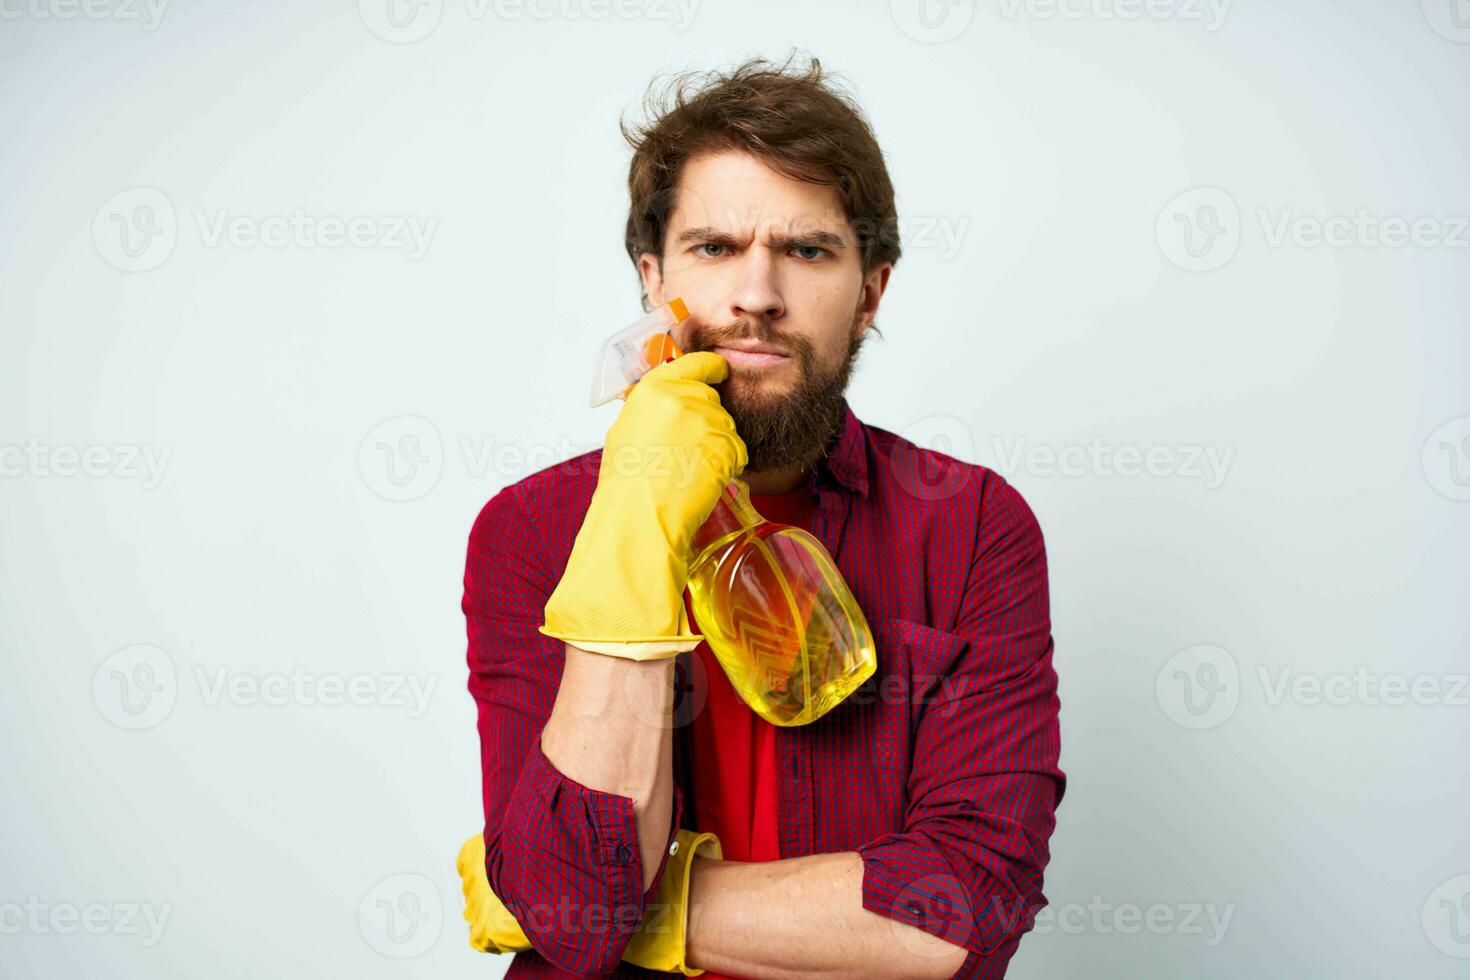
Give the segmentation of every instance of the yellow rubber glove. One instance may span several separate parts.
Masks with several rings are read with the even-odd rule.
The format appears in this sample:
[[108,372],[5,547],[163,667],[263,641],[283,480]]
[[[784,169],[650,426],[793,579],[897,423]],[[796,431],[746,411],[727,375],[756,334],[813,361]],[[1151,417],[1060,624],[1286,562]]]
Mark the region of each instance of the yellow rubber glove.
[[744,470],[749,455],[713,385],[727,378],[729,366],[717,353],[702,351],[685,354],[646,373],[631,390],[605,441],[596,487],[563,575],[547,603],[540,632],[594,652],[641,661],[669,658],[695,648],[704,637],[691,632],[683,598],[693,537],[712,512],[724,487]]
[[[652,970],[696,976],[706,972],[686,964],[687,912],[692,863],[695,856],[718,860],[723,858],[717,835],[679,828],[656,893],[648,904],[637,932],[631,938],[622,957],[623,961]],[[470,926],[470,945],[479,951],[492,953],[513,952],[533,948],[519,924],[491,889],[485,871],[485,851],[483,835],[477,834],[463,843],[456,861],[465,899],[464,917]]]
[[463,915],[470,925],[470,945],[479,951],[492,953],[515,952],[532,948],[516,920],[490,889],[485,869],[485,848],[483,834],[476,834],[463,844],[456,860],[456,868],[461,877],[465,904]]

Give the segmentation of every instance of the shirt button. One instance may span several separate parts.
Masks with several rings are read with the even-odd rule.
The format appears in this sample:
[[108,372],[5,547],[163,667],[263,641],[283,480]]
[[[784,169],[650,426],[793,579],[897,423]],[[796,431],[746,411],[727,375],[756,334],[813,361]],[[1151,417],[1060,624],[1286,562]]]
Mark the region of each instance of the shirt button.
[[905,903],[904,908],[910,914],[916,917],[922,917],[923,911],[922,907],[918,903],[911,901]]
[[669,854],[672,855],[677,854],[679,846],[679,842],[676,840],[670,844]]
[[618,844],[617,853],[618,859],[623,863],[630,863],[632,859],[632,848],[627,844]]

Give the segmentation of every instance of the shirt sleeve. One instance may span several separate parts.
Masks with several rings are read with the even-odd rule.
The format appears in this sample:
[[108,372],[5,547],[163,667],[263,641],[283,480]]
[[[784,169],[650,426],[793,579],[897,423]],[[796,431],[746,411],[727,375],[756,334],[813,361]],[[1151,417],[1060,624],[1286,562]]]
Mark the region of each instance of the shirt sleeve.
[[1060,743],[1045,551],[1039,524],[1019,493],[992,473],[985,489],[975,549],[954,631],[926,630],[925,641],[954,645],[952,665],[917,722],[904,831],[871,840],[858,848],[863,864],[863,907],[931,933],[971,951],[954,977],[999,977],[1045,900],[1041,888],[1055,812],[1065,790],[1065,776],[1058,767]]
[[633,799],[579,785],[556,769],[540,749],[540,735],[555,701],[565,657],[564,642],[539,633],[545,604],[556,584],[536,559],[542,552],[529,510],[512,486],[501,491],[484,506],[470,534],[462,606],[467,621],[469,688],[476,704],[480,740],[487,876],[490,887],[516,919],[537,952],[561,970],[583,976],[605,976],[615,968],[661,881],[684,808],[682,790],[674,787],[672,821],[663,857],[650,888],[641,890],[642,862]]

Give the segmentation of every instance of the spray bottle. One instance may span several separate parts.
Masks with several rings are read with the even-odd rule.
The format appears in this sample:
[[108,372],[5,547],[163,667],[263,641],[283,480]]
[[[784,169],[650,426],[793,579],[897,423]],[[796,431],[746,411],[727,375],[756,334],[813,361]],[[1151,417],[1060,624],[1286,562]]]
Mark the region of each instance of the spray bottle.
[[[765,520],[753,507],[746,482],[737,477],[724,488],[708,519],[696,533],[691,551],[688,585],[695,618],[705,639],[735,689],[752,710],[775,726],[800,726],[817,720],[855,691],[876,670],[876,650],[869,624],[825,546],[805,530]],[[682,355],[671,333],[689,314],[686,305],[676,297],[607,340],[599,356],[591,399],[593,407],[624,397],[647,370]]]

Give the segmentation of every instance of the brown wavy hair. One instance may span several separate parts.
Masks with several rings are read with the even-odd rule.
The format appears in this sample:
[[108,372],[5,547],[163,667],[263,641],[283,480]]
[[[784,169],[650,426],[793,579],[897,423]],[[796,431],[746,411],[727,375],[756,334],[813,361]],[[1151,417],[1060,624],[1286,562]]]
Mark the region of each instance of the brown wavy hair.
[[[661,87],[655,79],[642,102],[648,122],[637,126],[620,119],[620,131],[633,150],[628,179],[630,203],[624,245],[636,269],[641,253],[650,252],[662,258],[667,224],[683,163],[699,153],[732,149],[750,152],[775,171],[796,180],[834,186],[859,240],[864,275],[885,262],[897,263],[901,250],[894,194],[881,149],[859,104],[813,56],[803,66],[793,52],[781,66],[757,57],[726,71],[680,72]],[[645,290],[642,306],[650,308]]]

